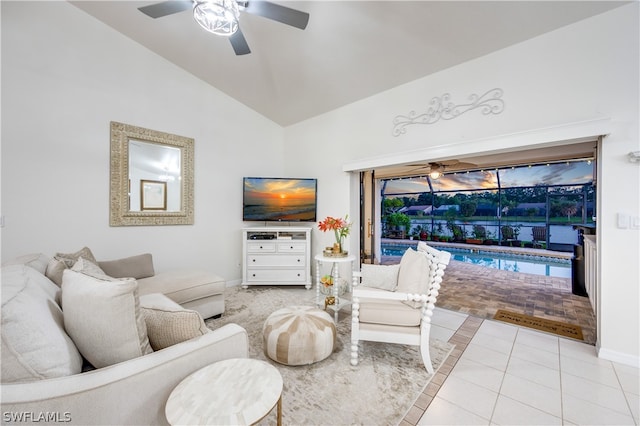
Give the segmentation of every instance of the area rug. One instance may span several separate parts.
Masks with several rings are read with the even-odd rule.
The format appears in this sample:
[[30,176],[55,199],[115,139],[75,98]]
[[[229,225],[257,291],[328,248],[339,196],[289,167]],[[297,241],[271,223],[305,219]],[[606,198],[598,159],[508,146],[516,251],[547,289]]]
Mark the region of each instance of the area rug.
[[[314,305],[315,290],[297,290],[263,286],[244,289],[237,287],[228,288],[225,294],[225,312],[221,318],[206,320],[207,327],[214,329],[228,323],[235,323],[247,329],[249,340],[249,358],[266,360],[279,369],[284,381],[283,398],[283,425],[394,425],[400,423],[417,398],[431,379],[424,367],[417,347],[373,342],[361,342],[359,366],[350,366],[350,342],[351,316],[348,308],[342,309],[337,326],[338,335],[335,350],[327,359],[308,366],[288,367],[268,359],[263,353],[262,330],[263,323],[271,313],[283,307],[294,305]],[[430,351],[435,370],[439,368],[455,346],[432,339]],[[259,424],[271,425],[276,423],[276,410],[274,410]]]
[[506,310],[498,310],[493,318],[497,320],[543,331],[579,340],[584,340],[582,330],[580,326],[572,324],[556,321],[538,317],[530,316]]

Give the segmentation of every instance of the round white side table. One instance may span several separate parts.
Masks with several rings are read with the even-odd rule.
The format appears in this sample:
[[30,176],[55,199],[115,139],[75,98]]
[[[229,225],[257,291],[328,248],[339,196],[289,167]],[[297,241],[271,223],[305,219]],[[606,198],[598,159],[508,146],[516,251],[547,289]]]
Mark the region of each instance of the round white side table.
[[171,425],[249,425],[257,423],[267,415],[277,406],[277,426],[282,424],[282,398],[283,380],[278,370],[267,362],[253,359],[230,359],[214,363],[193,373],[177,385],[170,395],[165,407],[165,415]]

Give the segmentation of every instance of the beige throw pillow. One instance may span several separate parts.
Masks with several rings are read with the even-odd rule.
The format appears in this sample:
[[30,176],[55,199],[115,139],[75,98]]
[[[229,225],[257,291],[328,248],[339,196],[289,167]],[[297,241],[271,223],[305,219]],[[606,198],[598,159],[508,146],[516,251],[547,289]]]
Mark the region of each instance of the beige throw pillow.
[[97,278],[110,281],[110,277],[95,263],[82,257],[80,257],[76,263],[71,267],[71,270],[78,272]]
[[157,351],[208,333],[209,331],[200,315],[197,311],[183,309],[178,304],[178,308],[168,307],[143,307],[141,308],[146,325],[150,344],[153,350]]
[[148,339],[145,321],[140,310],[137,281],[133,279],[115,279],[111,281],[90,276],[67,268],[63,273],[62,294],[62,304],[64,311],[64,325],[69,335],[73,340],[81,354],[97,369],[141,356],[152,352]]
[[185,309],[181,306],[161,293],[154,293],[140,296],[140,302],[143,315],[146,323],[150,344],[154,350],[159,350],[173,345],[202,335],[209,332],[200,314],[196,311]]
[[[429,290],[430,280],[429,261],[424,255],[410,248],[408,248],[401,259],[398,277],[398,282],[397,291],[406,293],[417,294],[427,294]],[[407,301],[402,303],[404,303],[415,308],[421,307],[422,302]]]
[[395,291],[398,285],[398,277],[400,268],[400,264],[390,265],[383,265],[361,264],[361,270],[362,278],[361,285],[368,287],[377,288],[389,291]]
[[83,247],[82,249],[74,253],[56,253],[52,259],[50,260],[45,273],[46,276],[59,286],[61,286],[63,274],[64,270],[72,267],[79,258],[82,257],[91,261],[97,263],[95,258],[91,251],[88,247]]
[[138,279],[154,276],[154,270],[153,266],[152,255],[148,253],[138,255],[120,259],[107,261],[101,261],[97,263],[108,276],[119,278],[130,277]]

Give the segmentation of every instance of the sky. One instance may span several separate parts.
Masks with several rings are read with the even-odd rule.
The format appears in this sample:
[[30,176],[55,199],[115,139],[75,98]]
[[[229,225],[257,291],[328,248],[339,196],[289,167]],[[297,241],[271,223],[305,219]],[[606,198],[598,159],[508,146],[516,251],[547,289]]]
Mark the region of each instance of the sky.
[[[585,184],[593,181],[594,166],[591,161],[576,161],[574,162],[548,164],[480,171],[453,173],[448,173],[437,179],[432,181],[433,190],[437,192],[454,191],[474,189],[482,189],[489,190],[498,188],[498,177],[502,188],[530,186],[563,185],[571,186]],[[390,180],[386,182],[383,194],[387,195],[413,193],[430,192],[427,177],[410,178]]]

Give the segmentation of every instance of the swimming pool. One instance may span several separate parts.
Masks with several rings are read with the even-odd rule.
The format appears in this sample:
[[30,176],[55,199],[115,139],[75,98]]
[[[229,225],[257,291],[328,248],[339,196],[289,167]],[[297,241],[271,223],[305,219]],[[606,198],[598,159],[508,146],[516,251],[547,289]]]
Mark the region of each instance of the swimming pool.
[[[554,277],[571,278],[571,261],[568,259],[563,259],[551,257],[488,251],[476,250],[457,248],[437,248],[451,252],[453,261],[454,260],[507,271],[533,274]],[[416,245],[398,244],[382,244],[382,256],[402,256],[408,247],[413,247],[415,250]]]

